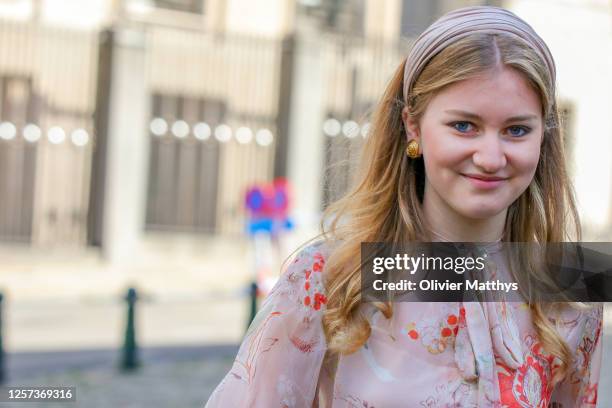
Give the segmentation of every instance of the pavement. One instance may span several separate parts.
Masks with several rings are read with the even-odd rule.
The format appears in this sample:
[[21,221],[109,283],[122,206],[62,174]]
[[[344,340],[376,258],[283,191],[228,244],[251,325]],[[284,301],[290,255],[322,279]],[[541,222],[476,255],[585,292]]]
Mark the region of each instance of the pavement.
[[[53,403],[53,407],[114,408],[128,408],[202,407],[214,388],[228,371],[237,351],[237,347],[245,329],[248,315],[247,301],[244,295],[236,295],[213,298],[154,299],[137,301],[135,313],[136,336],[139,347],[139,368],[132,372],[123,372],[118,368],[126,320],[126,305],[120,300],[26,301],[13,303],[4,312],[9,318],[5,323],[7,350],[5,369],[7,380],[4,385],[35,386],[68,385],[77,387],[77,402]],[[14,404],[0,403],[0,407],[24,407],[23,403]],[[49,404],[28,404],[48,408]]]
[[[230,368],[237,350],[237,346],[219,345],[209,345],[194,347],[185,346],[177,347],[157,347],[141,349],[139,353],[140,366],[135,370],[126,372],[119,369],[119,353],[115,350],[97,350],[38,352],[28,352],[8,355],[7,368],[9,376],[4,386],[76,386],[76,402],[53,402],[52,407],[81,408],[123,408],[202,407],[216,386]],[[0,407],[23,407],[25,403],[0,403]],[[27,403],[29,407],[48,407],[50,403]]]
[[103,258],[99,250],[95,248],[48,247],[34,249],[26,245],[0,244],[0,289],[5,295],[17,300],[50,301],[111,299],[122,295],[129,286],[135,286],[145,294],[161,299],[231,292],[249,280],[254,273],[252,244],[247,239],[227,238],[212,238],[177,235],[150,234],[121,258],[110,260]]
[[[4,324],[8,342],[5,369],[7,380],[4,385],[35,386],[68,385],[77,387],[77,403],[52,403],[58,407],[110,408],[131,407],[161,408],[168,407],[202,407],[214,388],[228,371],[236,354],[238,345],[245,328],[248,311],[244,295],[214,300],[191,299],[138,302],[135,317],[140,366],[133,372],[124,373],[118,368],[126,319],[125,306],[120,301],[94,302],[28,302],[13,304],[10,309],[3,312],[11,318]],[[8,406],[23,407],[23,403],[14,404],[0,403],[0,407]],[[49,404],[31,404],[26,406],[48,407]]]

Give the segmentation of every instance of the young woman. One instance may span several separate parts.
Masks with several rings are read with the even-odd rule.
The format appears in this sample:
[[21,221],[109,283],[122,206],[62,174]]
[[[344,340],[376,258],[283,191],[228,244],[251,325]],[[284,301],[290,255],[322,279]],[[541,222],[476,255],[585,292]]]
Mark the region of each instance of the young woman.
[[[595,407],[602,354],[602,304],[589,305],[528,302],[361,303],[360,243],[423,241],[484,242],[492,260],[489,267],[501,273],[509,268],[501,255],[503,242],[560,242],[580,239],[580,226],[566,169],[555,91],[555,64],[547,46],[528,24],[509,11],[495,7],[481,6],[456,9],[433,23],[419,38],[392,78],[376,110],[365,147],[359,181],[347,196],[327,209],[322,226],[322,238],[302,249],[284,272],[249,329],[232,368],[210,398],[206,407],[567,407]],[[519,272],[536,276],[542,271],[526,269]]]

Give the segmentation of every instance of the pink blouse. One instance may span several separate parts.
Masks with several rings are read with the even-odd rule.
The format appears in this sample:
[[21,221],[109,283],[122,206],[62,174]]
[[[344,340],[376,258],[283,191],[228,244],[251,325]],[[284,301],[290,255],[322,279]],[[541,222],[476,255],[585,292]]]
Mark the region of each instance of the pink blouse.
[[528,306],[523,302],[395,303],[393,316],[389,320],[369,304],[363,304],[364,311],[370,320],[373,332],[358,352],[338,358],[336,374],[331,376],[326,357],[326,342],[322,327],[322,315],[327,301],[322,280],[328,248],[321,241],[302,250],[289,265],[266,299],[246,335],[231,369],[214,391],[204,408],[251,407],[279,408],[292,407],[357,407],[361,408],[418,407],[543,407],[595,407],[602,354],[603,303],[587,310],[565,309],[555,322],[574,355],[569,375],[553,389],[550,382],[557,360],[543,350],[533,327]]

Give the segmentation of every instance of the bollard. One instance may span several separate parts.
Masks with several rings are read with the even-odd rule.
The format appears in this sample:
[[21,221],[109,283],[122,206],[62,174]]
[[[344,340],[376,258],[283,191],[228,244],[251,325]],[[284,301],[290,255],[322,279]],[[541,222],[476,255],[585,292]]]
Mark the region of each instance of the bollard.
[[127,321],[123,348],[122,352],[121,369],[125,371],[137,368],[140,364],[138,360],[138,350],[136,341],[134,317],[135,311],[135,304],[137,299],[136,290],[133,288],[129,288],[125,300],[127,301],[128,307]]
[[247,330],[254,319],[257,313],[257,297],[258,287],[257,282],[253,281],[250,286],[249,293],[250,301],[250,305],[249,316],[247,324]]
[[3,303],[4,297],[2,293],[0,293],[0,384],[4,383],[6,378],[5,373],[5,355],[3,343]]

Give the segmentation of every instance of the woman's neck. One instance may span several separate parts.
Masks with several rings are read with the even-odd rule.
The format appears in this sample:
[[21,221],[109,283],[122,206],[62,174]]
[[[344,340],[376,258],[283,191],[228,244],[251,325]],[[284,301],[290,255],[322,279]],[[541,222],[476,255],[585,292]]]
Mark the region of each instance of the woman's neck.
[[485,219],[478,219],[466,218],[444,204],[436,205],[433,203],[427,203],[423,208],[427,226],[432,236],[432,241],[469,242],[496,242],[502,239],[505,227],[507,209],[493,217]]

